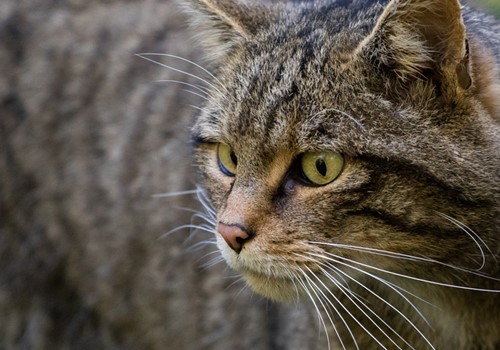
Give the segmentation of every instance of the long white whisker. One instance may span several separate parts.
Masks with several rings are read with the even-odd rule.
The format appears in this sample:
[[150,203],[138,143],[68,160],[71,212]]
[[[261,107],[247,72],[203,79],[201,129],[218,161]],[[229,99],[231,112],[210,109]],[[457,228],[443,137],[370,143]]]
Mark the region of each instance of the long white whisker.
[[403,293],[407,294],[420,301],[428,305],[437,309],[439,309],[439,307],[431,303],[430,301],[426,300],[419,296],[407,290],[400,286],[396,285],[396,284],[389,281],[384,280],[389,287],[391,287],[395,288],[399,290]]
[[205,108],[194,105],[189,105],[190,107],[207,114],[208,115],[214,117],[214,115],[212,114],[207,110]]
[[[193,213],[191,223],[193,223],[193,219],[198,218],[202,220],[207,224],[211,225],[210,227],[215,227],[216,222],[215,221],[212,217],[207,216],[207,214],[195,209],[185,207],[181,207],[177,206],[173,208],[180,210],[188,212]],[[208,228],[209,226],[204,226]]]
[[499,293],[500,290],[492,289],[480,288],[468,287],[459,285],[455,285],[434,281],[415,277],[387,270],[366,264],[350,259],[337,255],[327,252],[324,253],[328,255],[346,261],[381,272],[400,277],[412,280],[430,284],[446,287],[465,290],[486,292],[490,292]]
[[[324,329],[325,333],[327,339],[328,349],[331,349],[329,335],[326,324],[313,297],[310,293],[308,287],[307,289],[304,282],[302,282],[302,285],[306,292],[309,296],[317,312],[319,318]],[[299,270],[303,275],[306,279],[307,283],[310,287],[316,298],[321,305],[335,330],[336,331],[335,327],[329,313],[320,297],[318,295],[315,289],[311,284],[309,281],[310,280],[305,273],[305,272],[300,269]],[[302,280],[300,277],[298,280]]]
[[[324,255],[320,255],[315,253],[307,253],[307,254],[327,260],[347,267],[354,270],[362,273],[378,281],[387,286],[393,290],[405,300],[415,311],[423,320],[428,326],[432,328],[430,324],[424,316],[412,302],[404,295],[397,289],[396,289],[388,282],[378,276],[375,275],[364,270],[346,263],[341,261]],[[344,275],[349,278],[355,281],[352,277],[347,274]],[[340,268],[338,271],[341,272]]]
[[322,110],[314,114],[312,117],[313,118],[321,114],[323,114],[330,111],[339,113],[346,117],[352,121],[357,125],[363,130],[366,130],[364,126],[355,118],[349,114],[341,110],[334,108],[328,108],[323,110]]
[[[213,250],[205,254],[196,260],[199,261],[200,261],[212,255],[219,254],[220,254],[220,252],[218,249],[214,250]],[[214,243],[213,241],[205,241],[197,243],[197,245],[201,245],[199,244],[202,243],[204,244],[200,246],[205,246],[210,245]],[[223,258],[219,255],[218,257],[219,257]]]
[[483,249],[481,246],[481,244],[486,248],[492,257],[496,260],[496,257],[490,249],[488,245],[482,239],[477,233],[467,226],[456,219],[448,215],[438,211],[436,211],[437,214],[449,221],[458,227],[470,237],[474,242],[477,246],[481,254],[482,258],[482,263],[480,267],[475,271],[481,271],[484,267],[486,263],[486,257]]
[[308,243],[319,245],[324,245],[339,248],[369,253],[373,255],[377,255],[392,258],[398,258],[404,260],[429,263],[451,268],[455,270],[465,272],[488,279],[495,280],[499,280],[499,279],[486,275],[487,274],[477,272],[478,270],[473,270],[445,263],[431,258],[421,257],[400,253],[384,250],[373,248],[358,246],[341,244],[324,242],[309,241]]
[[150,197],[157,198],[163,198],[174,197],[178,196],[189,195],[198,193],[198,189],[192,189],[194,190],[190,190],[171,192],[162,193],[156,194],[154,194]]
[[[339,317],[342,321],[348,330],[348,332],[352,334],[350,329],[342,316],[338,310],[335,306],[327,296],[315,282],[308,276],[304,273],[305,278],[309,281],[310,285],[313,284],[313,290],[316,289],[321,295],[322,299],[326,301],[328,304]],[[347,350],[338,330],[325,305],[323,303],[323,307],[328,317],[336,335],[343,349]],[[321,282],[316,275],[312,274],[313,276]],[[357,343],[354,339],[354,341],[357,346]]]
[[188,59],[178,56],[170,54],[160,53],[142,53],[138,55],[151,56],[161,56],[173,58],[186,62],[200,69],[207,74],[212,78],[223,88],[227,91],[225,87],[219,79],[213,74],[205,68],[198,64]]
[[[346,258],[327,252],[326,254],[334,256],[372,269],[387,273],[392,275],[409,279],[416,281],[424,282],[440,286],[474,291],[483,292],[500,293],[500,289],[477,288],[439,282],[406,275],[391,271],[382,269],[374,266],[364,264],[360,262]],[[447,264],[443,263],[439,261],[435,260],[433,263],[441,265],[472,274],[484,278],[493,280],[498,281],[499,279],[489,276],[470,270]],[[337,246],[333,243],[311,242],[311,243],[327,245],[332,246]],[[424,258],[422,261],[431,262]],[[413,257],[417,260],[420,259],[417,257]]]
[[[338,315],[342,322],[345,326],[353,341],[355,345],[356,349],[360,350],[356,340],[356,339],[353,334],[352,331],[342,315],[339,311],[324,293],[324,291],[323,293],[319,287],[317,291],[320,291],[324,298],[329,304],[333,309],[337,315]],[[311,270],[310,268],[306,267],[309,271],[323,286],[327,291],[328,289],[329,294],[333,294],[329,290],[324,284],[319,277],[314,274]],[[340,341],[343,348],[345,349],[345,347],[341,338],[334,325],[334,327],[335,331],[339,340]],[[335,280],[332,275],[328,275],[327,278],[331,281],[335,283],[339,283],[333,281]],[[333,295],[335,300],[343,307],[343,304]]]
[[213,258],[202,266],[202,270],[206,270],[220,263],[225,261],[223,257],[218,256]]
[[204,226],[190,224],[186,224],[177,227],[161,235],[160,236],[158,239],[162,239],[174,233],[187,228],[204,231],[205,232],[212,233],[213,235],[214,231],[215,230],[206,227]]
[[[346,296],[378,329],[395,345],[399,348],[399,346],[380,328],[376,322],[372,320],[356,302],[349,297],[350,295],[359,303],[380,321],[400,339],[405,343],[411,348],[415,349],[398,333],[386,322],[364,302],[362,300],[359,296],[348,288],[347,288],[334,279],[328,271],[320,267],[319,267],[324,276],[325,276],[339,288]],[[318,262],[319,264],[324,266],[334,273],[338,274],[338,272],[334,269],[330,265]]]
[[210,101],[209,100],[206,96],[191,90],[183,89],[183,91],[190,93],[201,98],[206,101]]
[[[322,281],[318,277],[318,279],[323,286],[335,300],[346,312],[364,331],[378,344],[383,348],[387,349],[364,325],[350,312],[338,298],[330,289],[326,287]],[[360,308],[357,305],[346,293],[344,293],[363,314],[377,327],[379,326]],[[381,329],[379,329],[387,338],[397,346],[391,338]],[[309,267],[305,267],[311,272],[312,273]]]
[[[373,295],[391,308],[395,311],[409,323],[433,350],[435,349],[431,342],[427,338],[415,324],[404,314],[398,309],[360,282],[345,272],[331,264],[326,264],[319,262],[315,259],[310,258],[311,261],[324,266],[335,269],[338,272],[344,275],[351,280],[369,292]],[[405,296],[398,290],[393,287],[391,283],[383,279],[368,272],[358,268],[334,259],[321,255],[313,253],[306,253],[326,260],[342,265],[360,272],[367,275],[371,277],[392,289],[412,307],[423,321],[432,329],[431,325],[423,315],[413,303]],[[299,254],[295,254],[304,258],[309,259],[308,257]],[[398,288],[402,289],[401,287]]]
[[210,96],[209,95],[208,89],[195,84],[193,84],[186,82],[177,80],[169,79],[162,79],[154,81],[157,83],[174,83],[191,87],[199,91],[204,94],[204,97]]
[[197,196],[198,201],[202,204],[203,207],[211,217],[215,218],[216,214],[216,212],[212,207],[208,198],[204,190],[200,187],[198,187]]
[[[337,267],[331,264],[319,263],[321,265],[336,272],[341,273],[356,283],[371,294],[398,313],[402,317],[409,323],[430,346],[434,349],[431,343],[411,320],[398,309],[379,295],[351,276]],[[391,327],[379,316],[359,299],[355,294],[348,290],[347,290],[350,294],[360,302],[368,309],[381,321],[388,327],[402,340],[410,347],[413,348],[408,342]],[[324,269],[320,267],[320,268],[324,273],[328,273]],[[344,286],[338,288],[346,288]]]
[[[205,214],[201,213],[198,212],[198,213],[193,214],[193,218],[198,218],[202,220],[208,224],[212,226],[210,227],[215,227],[216,222],[214,219],[214,218],[206,216]],[[214,231],[215,233],[215,230]]]
[[296,277],[297,277],[289,268],[285,263],[281,262],[279,262],[283,269],[288,276],[294,287],[296,294],[296,301],[298,302],[300,298],[300,294],[297,286]]
[[[234,297],[236,299],[246,290],[248,289],[248,286],[245,282],[243,285],[238,292],[238,293],[235,294]],[[228,289],[237,283],[240,282],[244,281],[244,278],[240,277],[242,278],[238,279],[230,284],[227,288]]]
[[[205,241],[198,242],[190,246],[189,247],[186,251],[191,252],[199,250],[210,245],[214,245],[216,246],[217,244],[215,240],[203,240]],[[219,252],[218,250],[214,250],[213,252],[207,254],[209,255],[214,254]],[[202,259],[206,257],[207,256],[204,256],[199,259]]]
[[156,64],[160,66],[171,70],[180,73],[194,78],[205,83],[206,84],[210,86],[222,95],[224,94],[213,84],[209,82],[209,81],[198,76],[179,69],[170,66],[157,61],[147,57],[143,54],[134,54],[137,56],[148,61]]

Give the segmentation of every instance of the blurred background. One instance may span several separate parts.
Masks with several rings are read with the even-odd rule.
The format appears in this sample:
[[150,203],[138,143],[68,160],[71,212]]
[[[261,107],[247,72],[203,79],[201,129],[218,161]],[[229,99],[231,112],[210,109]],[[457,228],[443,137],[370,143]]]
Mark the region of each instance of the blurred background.
[[485,11],[491,13],[497,17],[498,18],[500,18],[500,0],[473,0],[469,2],[478,8],[482,8]]
[[[192,165],[188,129],[202,99],[186,91],[182,84],[155,82],[159,80],[177,80],[196,84],[196,79],[144,60],[133,54],[148,52],[167,53],[200,62],[200,55],[186,28],[186,19],[169,0],[1,0],[0,5],[0,349],[325,349],[324,338],[318,330],[318,323],[308,306],[280,306],[253,295],[222,262],[209,267],[215,247],[198,243],[211,238],[210,234],[199,232],[189,238],[189,228],[168,235],[164,233],[190,222],[192,213],[181,208],[198,208],[193,196],[154,197],[161,193],[189,190],[195,187],[195,169]],[[154,57],[162,63],[204,77],[203,72],[185,61],[169,57]],[[476,0],[477,4],[500,16],[500,0]]]

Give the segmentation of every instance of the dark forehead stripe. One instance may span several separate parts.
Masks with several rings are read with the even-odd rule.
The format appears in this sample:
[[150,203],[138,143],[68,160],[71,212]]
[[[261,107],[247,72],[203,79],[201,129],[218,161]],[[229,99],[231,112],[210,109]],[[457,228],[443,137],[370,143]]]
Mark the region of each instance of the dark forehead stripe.
[[[249,74],[248,83],[240,91],[240,95],[244,97],[240,102],[240,111],[236,121],[234,132],[241,133],[246,133],[268,139],[279,121],[287,122],[287,120],[276,120],[280,118],[294,118],[290,115],[278,115],[279,108],[292,109],[293,100],[301,94],[301,86],[304,80],[308,79],[308,74],[317,79],[318,71],[322,71],[326,61],[325,52],[322,48],[322,39],[316,39],[322,35],[313,28],[304,28],[296,33],[294,39],[289,38],[293,45],[283,39],[284,35],[290,35],[288,28],[284,33],[277,32],[274,42],[282,45],[276,47],[275,53],[270,53],[265,62],[259,61],[263,58],[257,53],[255,57],[253,67],[260,66],[260,71],[253,70],[251,75]],[[299,113],[310,108],[306,105],[294,106]],[[290,69],[294,66],[298,67],[296,71]],[[251,64],[245,68],[250,71]]]
[[[236,129],[233,131],[237,133],[243,132],[243,133],[251,128],[252,124],[257,123],[253,114],[254,105],[247,103],[243,103],[246,101],[241,101],[240,109],[237,121]],[[247,84],[244,91],[239,92],[247,98],[253,93],[262,94],[262,88],[261,77],[257,74],[252,75],[254,76],[250,76]],[[235,115],[230,117],[236,117]]]

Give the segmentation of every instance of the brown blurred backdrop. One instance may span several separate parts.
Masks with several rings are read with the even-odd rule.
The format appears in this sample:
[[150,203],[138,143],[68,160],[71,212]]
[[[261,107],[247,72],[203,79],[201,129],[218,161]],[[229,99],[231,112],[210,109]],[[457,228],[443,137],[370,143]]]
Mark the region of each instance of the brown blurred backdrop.
[[[310,306],[280,306],[255,296],[221,263],[209,268],[202,266],[214,256],[212,244],[197,250],[196,243],[212,237],[200,231],[188,240],[188,228],[164,237],[164,233],[190,221],[191,213],[181,209],[198,207],[192,197],[156,198],[154,194],[195,188],[195,170],[191,164],[188,128],[201,100],[177,84],[155,83],[157,79],[171,79],[194,83],[195,79],[140,59],[133,53],[150,52],[169,53],[200,62],[198,52],[185,27],[185,18],[169,0],[65,0],[1,0],[0,5],[0,349],[287,349],[325,349],[324,340]],[[163,58],[163,63],[204,76],[203,72],[180,60]],[[500,7],[497,0],[489,0],[489,5]]]

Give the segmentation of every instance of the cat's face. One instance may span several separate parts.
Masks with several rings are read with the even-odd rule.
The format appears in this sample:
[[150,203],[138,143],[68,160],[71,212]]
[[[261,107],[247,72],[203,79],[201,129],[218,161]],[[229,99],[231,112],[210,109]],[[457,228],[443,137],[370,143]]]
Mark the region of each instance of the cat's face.
[[[374,21],[383,10],[376,5],[363,13],[352,13],[353,26],[342,25],[347,10],[336,11],[326,6],[319,10],[295,10],[286,15],[272,14],[273,24],[257,29],[265,20],[251,24],[233,17],[225,30],[236,30],[234,39],[224,39],[228,48],[218,66],[210,98],[193,129],[198,163],[204,177],[204,184],[216,210],[218,246],[229,265],[241,273],[255,291],[277,300],[290,300],[301,294],[313,276],[322,276],[314,283],[324,283],[332,277],[341,284],[345,278],[370,279],[364,267],[369,266],[421,278],[440,272],[440,264],[419,264],[420,257],[459,266],[474,266],[477,262],[478,249],[460,223],[482,226],[491,219],[491,212],[476,212],[479,206],[491,207],[491,169],[495,167],[494,140],[491,118],[477,100],[469,96],[471,68],[465,60],[465,51],[452,46],[444,55],[456,55],[452,74],[447,57],[439,68],[431,65],[429,54],[421,50],[424,44],[414,38],[404,49],[420,52],[419,58],[400,48],[390,25],[394,14],[387,9],[377,26]],[[464,33],[461,24],[456,34]],[[399,254],[399,259],[387,255]]]

